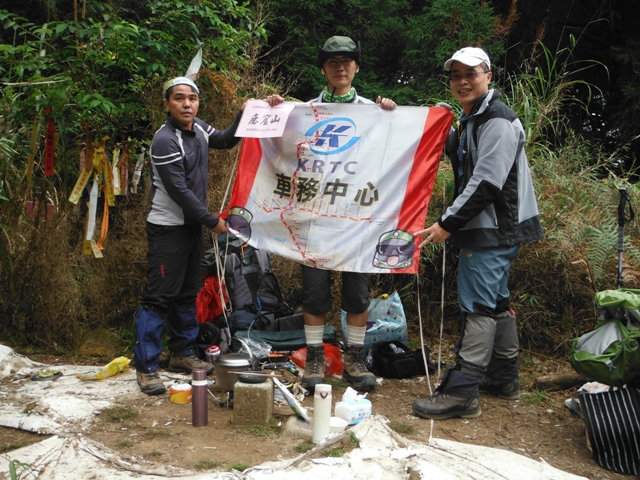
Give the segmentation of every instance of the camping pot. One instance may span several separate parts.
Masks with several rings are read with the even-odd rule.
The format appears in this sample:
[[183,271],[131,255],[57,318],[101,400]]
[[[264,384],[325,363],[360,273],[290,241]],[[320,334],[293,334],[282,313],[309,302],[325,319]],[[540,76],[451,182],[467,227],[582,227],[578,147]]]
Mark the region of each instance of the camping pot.
[[230,372],[240,372],[247,371],[252,369],[251,355],[238,353],[228,353],[220,356],[216,362],[215,366],[216,380],[216,384],[221,390],[230,392],[234,391],[234,385],[239,380],[237,374],[229,373]]

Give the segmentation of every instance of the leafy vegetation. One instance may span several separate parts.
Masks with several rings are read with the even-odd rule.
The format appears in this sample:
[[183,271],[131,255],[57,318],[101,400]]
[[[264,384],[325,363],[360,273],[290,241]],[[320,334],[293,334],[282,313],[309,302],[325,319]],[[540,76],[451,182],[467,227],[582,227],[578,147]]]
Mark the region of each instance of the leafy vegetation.
[[[492,56],[495,85],[521,117],[527,136],[527,147],[546,237],[542,242],[524,246],[512,269],[512,294],[525,347],[562,353],[563,342],[592,327],[595,321],[594,292],[615,286],[617,188],[625,187],[636,205],[639,191],[633,175],[619,164],[624,145],[613,151],[585,141],[566,119],[590,106],[589,100],[604,96],[584,78],[587,71],[607,72],[602,63],[582,59],[574,53],[581,37],[568,35],[568,46],[554,50],[539,38],[532,44],[509,44],[510,33],[518,14],[515,1],[506,15],[496,15],[492,2],[481,0],[394,1],[390,0],[321,0],[311,3],[276,0],[246,4],[230,0],[187,2],[168,0],[89,2],[46,2],[46,8],[33,8],[36,2],[30,0],[0,13],[0,340],[16,345],[31,345],[57,352],[74,350],[85,333],[100,327],[111,328],[132,344],[133,317],[144,288],[146,243],[144,224],[149,188],[142,180],[137,192],[117,197],[113,207],[98,206],[97,230],[105,223],[109,229],[102,260],[82,254],[87,208],[87,192],[76,205],[67,201],[78,177],[81,149],[102,148],[112,162],[115,151],[132,153],[127,169],[132,177],[134,160],[148,145],[164,114],[160,97],[161,84],[170,77],[184,73],[200,47],[203,53],[198,82],[203,93],[199,116],[224,129],[245,99],[276,91],[304,100],[315,96],[325,81],[315,63],[318,46],[330,35],[348,35],[361,42],[363,61],[354,85],[364,97],[387,96],[405,105],[430,105],[443,99],[460,111],[441,76],[441,64],[457,48],[467,44],[482,45]],[[395,289],[400,291],[414,337],[419,307],[426,335],[438,333],[441,315],[447,320],[444,329],[457,327],[456,254],[444,245],[424,248],[420,276],[378,276],[372,284],[372,296]],[[614,57],[630,74],[623,77],[624,106],[620,116],[626,139],[636,136],[638,93],[631,88],[638,57],[630,49],[614,51]],[[220,210],[238,149],[211,154],[210,209]],[[433,222],[452,200],[453,182],[449,164],[441,163],[426,223]],[[625,226],[625,285],[638,287],[640,256],[638,224]],[[274,268],[292,305],[300,304],[299,267],[282,259],[274,259]],[[56,128],[55,175],[44,176],[44,136],[50,117]],[[503,55],[517,52],[521,60],[518,69],[507,70]],[[37,205],[37,214],[27,215],[27,205]],[[53,216],[44,213],[46,204],[53,205]]]
[[197,470],[212,470],[217,468],[218,467],[218,463],[214,461],[204,460],[199,460],[193,467]]
[[[546,237],[543,241],[522,247],[518,258],[512,267],[511,281],[512,303],[518,315],[523,347],[558,351],[564,340],[583,333],[595,324],[596,312],[592,297],[597,291],[615,286],[617,231],[618,188],[624,187],[632,191],[631,196],[637,198],[638,186],[616,173],[615,154],[607,154],[603,149],[588,143],[571,129],[567,116],[575,108],[587,108],[574,94],[577,86],[587,90],[593,87],[578,76],[587,68],[605,68],[597,62],[574,62],[571,47],[553,53],[541,44],[536,44],[520,71],[502,77],[494,86],[504,93],[506,100],[518,113],[526,133],[528,154],[538,198],[538,204]],[[422,314],[427,332],[435,333],[443,311],[445,318],[455,317],[457,310],[455,275],[457,258],[445,245],[427,246],[421,259],[423,272],[417,281],[401,280],[394,285],[402,294],[403,304],[416,308],[415,299],[422,299]],[[449,165],[442,165],[432,195],[428,224],[436,220],[453,198],[453,176]],[[628,285],[638,284],[637,270],[638,266],[637,224],[626,225],[624,254]],[[445,322],[445,328],[452,333],[457,322]],[[381,285],[389,289],[388,281]]]
[[3,454],[13,450],[27,446],[31,444],[31,442],[27,441],[18,441],[20,442],[12,443],[8,443],[0,447],[0,454]]
[[[108,219],[114,255],[95,264],[81,254],[87,210],[84,201],[76,205],[66,202],[79,174],[80,151],[86,146],[88,162],[92,162],[90,148],[103,148],[110,160],[115,150],[123,154],[143,151],[163,117],[159,91],[166,78],[184,73],[200,47],[203,54],[199,80],[203,93],[201,112],[224,122],[235,115],[234,102],[241,102],[238,77],[251,63],[252,43],[264,41],[265,35],[258,13],[235,0],[187,2],[157,0],[139,3],[122,1],[72,3],[47,3],[47,10],[18,5],[11,11],[0,10],[1,35],[0,50],[0,191],[0,252],[0,315],[6,342],[43,344],[55,349],[75,346],[83,334],[98,327],[129,327],[131,315],[141,295],[144,280],[143,269],[144,184],[139,195],[119,198]],[[50,118],[56,123],[55,176],[43,176],[44,130]],[[40,214],[47,204],[54,208],[53,217],[25,216],[25,204],[38,205]],[[97,216],[106,215],[100,205]],[[141,239],[129,243],[123,239]]]
[[306,441],[296,446],[294,449],[295,452],[300,454],[305,453],[313,449],[314,447],[314,443],[309,440]]
[[30,475],[34,472],[29,464],[25,463],[15,460],[11,460],[9,463],[9,473],[11,480],[18,480],[25,477],[26,475]]
[[166,428],[153,428],[145,432],[145,435],[149,437],[167,437],[171,435],[170,431]]
[[275,425],[254,425],[244,430],[245,432],[250,433],[264,440],[272,436],[277,435],[279,428]]
[[102,410],[102,414],[104,414],[109,422],[115,423],[117,422],[121,422],[128,419],[137,418],[137,412],[127,407],[114,406]]
[[349,384],[339,379],[335,378],[328,378],[326,383],[336,388],[345,387]]
[[414,426],[401,422],[393,422],[393,421],[389,423],[389,428],[402,435],[412,435],[416,432]]
[[322,457],[332,458],[341,457],[347,453],[354,449],[359,448],[360,442],[354,434],[351,434],[349,438],[349,443],[340,447],[330,448],[322,452]]
[[544,392],[534,391],[536,392],[522,394],[522,399],[525,404],[530,405],[534,405],[542,403],[548,403],[550,399]]
[[404,0],[347,0],[340,2],[321,0],[310,5],[288,0],[272,0],[267,3],[272,16],[266,28],[269,34],[266,50],[270,53],[260,61],[263,68],[273,72],[276,77],[284,79],[285,93],[302,100],[313,98],[326,82],[316,63],[318,46],[332,35],[350,36],[361,44],[362,62],[355,83],[356,87],[364,97],[375,99],[378,95],[395,99],[398,104],[409,105],[433,104],[446,96],[447,85],[441,81],[441,66],[452,52],[465,45],[476,44],[478,38],[492,56],[499,57],[504,53],[504,36],[514,18],[502,20],[495,15],[489,2],[474,0],[437,0],[433,2],[411,2]]

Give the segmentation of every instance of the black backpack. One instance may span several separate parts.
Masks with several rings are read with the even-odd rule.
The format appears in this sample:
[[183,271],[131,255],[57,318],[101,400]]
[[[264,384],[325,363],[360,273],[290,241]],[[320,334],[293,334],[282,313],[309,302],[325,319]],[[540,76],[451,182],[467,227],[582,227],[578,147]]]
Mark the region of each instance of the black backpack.
[[[230,303],[231,313],[228,317],[231,334],[239,330],[255,329],[260,330],[277,330],[276,326],[278,318],[291,316],[293,312],[285,300],[275,275],[272,271],[269,253],[247,245],[235,246],[234,237],[223,234],[218,236],[220,258],[224,263],[224,280]],[[202,266],[206,268],[210,275],[217,275],[215,255],[215,247],[204,253]]]

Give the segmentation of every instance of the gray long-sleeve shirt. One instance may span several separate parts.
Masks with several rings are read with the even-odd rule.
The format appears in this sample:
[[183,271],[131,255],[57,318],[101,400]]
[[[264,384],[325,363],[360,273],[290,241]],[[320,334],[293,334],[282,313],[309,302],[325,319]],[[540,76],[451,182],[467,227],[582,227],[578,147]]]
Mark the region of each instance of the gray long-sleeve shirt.
[[241,117],[240,111],[233,124],[225,130],[218,130],[198,118],[194,119],[192,130],[183,130],[177,127],[168,116],[165,123],[155,134],[151,148],[151,166],[150,175],[152,187],[152,199],[147,221],[156,225],[175,226],[193,224],[200,224],[213,229],[219,222],[219,217],[208,210],[208,152],[209,148],[220,149],[228,149],[234,147],[241,139],[234,136]]

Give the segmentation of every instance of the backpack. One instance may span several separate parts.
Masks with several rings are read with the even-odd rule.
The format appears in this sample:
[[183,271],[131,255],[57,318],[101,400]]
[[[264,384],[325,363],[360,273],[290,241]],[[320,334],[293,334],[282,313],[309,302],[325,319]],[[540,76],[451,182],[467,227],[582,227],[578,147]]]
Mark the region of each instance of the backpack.
[[595,329],[573,340],[568,359],[574,370],[598,382],[617,387],[623,386],[633,381],[640,371],[640,290],[626,289],[599,291],[595,297],[600,313]]
[[[223,234],[218,236],[219,251],[221,259],[224,263],[224,285],[228,296],[231,312],[228,316],[229,326],[232,335],[238,330],[258,329],[256,330],[277,330],[276,326],[279,318],[290,316],[293,312],[285,300],[275,275],[272,271],[269,253],[247,245],[237,246],[231,237]],[[209,275],[216,275],[215,249],[213,248],[204,253],[202,264],[208,271]]]
[[212,322],[204,322],[199,324],[199,331],[193,346],[194,352],[201,359],[206,359],[206,349],[213,345],[219,345],[222,339],[222,330]]

